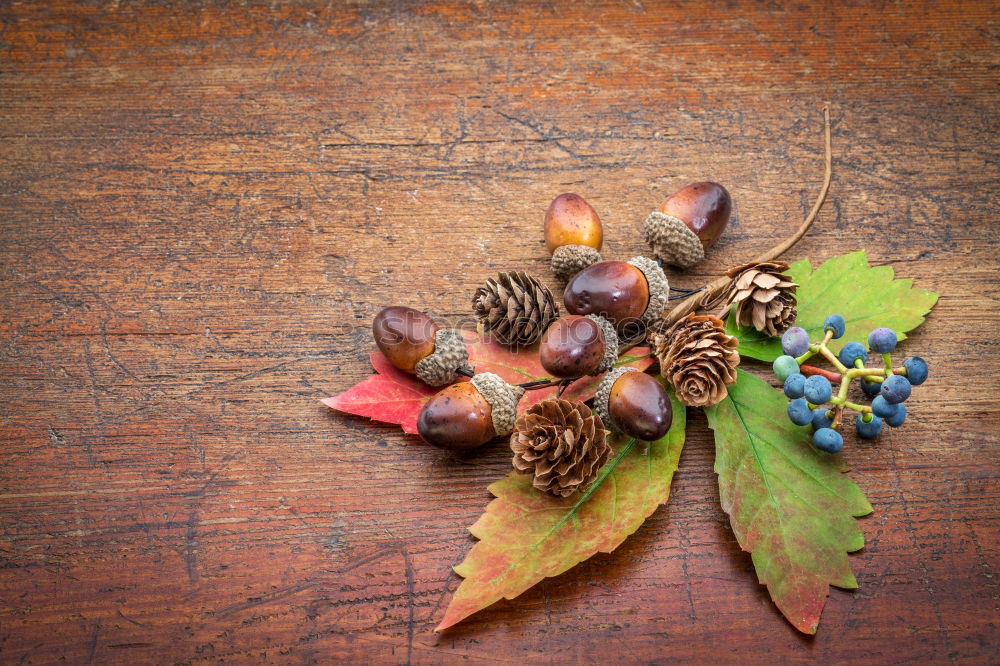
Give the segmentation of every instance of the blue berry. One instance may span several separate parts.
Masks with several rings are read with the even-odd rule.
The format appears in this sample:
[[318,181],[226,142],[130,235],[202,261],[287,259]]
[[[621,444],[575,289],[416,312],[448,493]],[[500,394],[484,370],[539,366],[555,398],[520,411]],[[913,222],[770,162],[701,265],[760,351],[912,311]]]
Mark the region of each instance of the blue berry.
[[870,415],[870,420],[866,422],[860,413],[856,421],[856,429],[860,437],[867,439],[873,439],[881,432],[883,424],[882,419],[877,416]]
[[781,381],[785,381],[789,375],[799,372],[799,366],[793,357],[786,355],[781,355],[773,363],[772,367],[775,374]]
[[792,327],[785,331],[782,337],[782,348],[785,354],[794,357],[799,357],[806,353],[809,349],[810,342],[808,333],[802,327]]
[[874,397],[880,394],[881,390],[881,378],[873,382],[869,382],[865,377],[859,379],[861,388],[866,395],[870,397]]
[[789,375],[784,382],[783,389],[786,396],[793,399],[804,397],[804,387],[806,380],[805,376],[799,373],[794,373],[796,374]]
[[898,404],[903,402],[911,395],[911,385],[907,378],[901,375],[893,375],[883,380],[881,388],[881,394],[889,404]]
[[806,379],[804,385],[804,397],[811,403],[817,405],[821,405],[827,402],[830,398],[832,394],[832,387],[830,382],[826,377],[819,375],[813,375]]
[[844,318],[838,314],[832,314],[827,316],[823,325],[824,331],[828,331],[832,329],[833,333],[832,339],[838,339],[843,336],[846,328],[846,324]]
[[895,349],[897,342],[897,336],[895,332],[887,328],[877,328],[870,333],[868,339],[869,346],[874,352],[882,354],[890,353]]
[[868,353],[864,346],[860,343],[856,342],[850,342],[843,347],[839,352],[838,357],[841,363],[850,369],[855,367],[855,360],[860,358],[863,362],[867,361]]
[[899,408],[899,405],[890,403],[880,394],[875,397],[872,402],[872,412],[877,416],[883,418],[888,418],[894,415]]
[[815,431],[813,438],[813,443],[816,448],[831,453],[838,453],[843,447],[843,438],[839,433],[831,428],[822,428]]
[[803,426],[811,423],[812,419],[812,412],[804,398],[797,398],[789,403],[787,410],[788,415],[791,421],[796,425]]
[[885,423],[892,427],[898,427],[902,425],[906,418],[906,406],[903,404],[897,404],[897,411],[890,417],[885,418]]
[[829,428],[832,423],[832,418],[829,417],[830,411],[825,407],[818,407],[812,410],[812,420],[811,424],[814,430],[818,430],[822,428]]
[[919,357],[912,357],[904,361],[903,365],[906,370],[906,376],[911,385],[915,386],[924,383],[928,376],[928,365],[925,360]]

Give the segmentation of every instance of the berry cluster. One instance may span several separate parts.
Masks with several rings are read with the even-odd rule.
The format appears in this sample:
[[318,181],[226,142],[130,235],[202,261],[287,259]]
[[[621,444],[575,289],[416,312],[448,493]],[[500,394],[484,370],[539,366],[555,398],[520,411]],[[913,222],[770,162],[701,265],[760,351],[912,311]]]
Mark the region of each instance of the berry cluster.
[[[910,396],[912,386],[922,384],[928,377],[928,364],[920,357],[910,357],[899,367],[893,368],[891,357],[897,343],[897,334],[889,328],[877,328],[867,336],[870,349],[882,356],[884,368],[864,367],[869,354],[861,343],[849,342],[835,355],[827,346],[830,340],[842,337],[845,331],[845,320],[841,315],[833,314],[824,319],[824,340],[811,344],[807,331],[799,327],[789,328],[782,336],[783,355],[774,360],[773,369],[777,377],[784,382],[783,391],[790,400],[787,412],[790,420],[799,426],[811,425],[814,431],[812,443],[824,452],[835,453],[843,448],[843,438],[838,430],[842,424],[844,409],[858,412],[855,424],[859,436],[866,439],[874,438],[882,431],[883,423],[893,427],[901,426],[907,417],[904,403]],[[848,388],[854,379],[858,380],[864,393],[873,399],[870,406],[847,401]],[[837,373],[802,364],[815,354],[820,354],[836,367]],[[834,383],[840,383],[836,395],[832,392]]]

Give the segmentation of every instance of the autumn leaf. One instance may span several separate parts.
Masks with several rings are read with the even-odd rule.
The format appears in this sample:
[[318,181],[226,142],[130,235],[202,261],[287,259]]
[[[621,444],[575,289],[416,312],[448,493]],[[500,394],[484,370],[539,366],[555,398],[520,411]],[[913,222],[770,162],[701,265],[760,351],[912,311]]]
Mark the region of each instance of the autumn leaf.
[[766,585],[773,601],[789,621],[802,632],[815,634],[830,585],[851,589],[858,587],[846,554],[864,547],[864,538],[854,517],[866,515],[873,510],[859,488],[847,477],[840,457],[820,452],[810,444],[810,428],[794,426],[786,417],[787,401],[783,394],[753,375],[738,370],[738,379],[722,402],[705,410],[715,435],[716,461],[721,503],[741,547],[750,553],[760,583]]
[[[912,288],[912,279],[893,279],[894,271],[890,266],[869,266],[865,252],[858,251],[829,259],[813,271],[809,260],[794,262],[787,272],[799,286],[796,293],[798,314],[795,325],[806,329],[815,342],[823,337],[823,322],[828,314],[842,314],[847,324],[845,335],[827,345],[835,354],[846,342],[857,341],[867,345],[867,334],[878,326],[896,330],[900,340],[905,339],[904,333],[917,327],[937,301],[938,295],[933,292]],[[767,336],[750,327],[738,326],[732,314],[727,321],[727,332],[740,340],[740,355],[771,362],[782,354],[779,338]]]
[[378,421],[400,425],[404,433],[417,434],[417,418],[423,406],[439,389],[428,386],[413,375],[404,372],[394,367],[381,352],[373,352],[370,357],[372,364],[377,372],[345,392],[322,400],[324,404],[336,410],[361,416],[365,416]]
[[[395,368],[382,353],[374,351],[370,358],[376,373],[345,392],[322,400],[329,407],[344,412],[367,417],[373,420],[400,425],[406,434],[417,434],[417,418],[424,404],[440,389],[428,386],[414,376]],[[514,384],[546,379],[547,375],[541,365],[535,348],[514,350],[491,340],[482,340],[473,332],[464,331],[471,362],[478,373],[491,372]],[[584,377],[570,385],[564,393],[565,399],[585,401],[593,398],[601,377]],[[619,359],[617,365],[627,365],[643,371],[653,363],[649,347],[635,347]],[[551,388],[526,392],[517,409],[521,412],[534,404],[555,395],[557,388]],[[456,382],[468,380],[456,375]]]
[[615,455],[584,494],[566,498],[553,498],[532,487],[530,475],[515,472],[488,487],[495,498],[470,530],[479,541],[454,572],[465,578],[455,593],[437,630],[441,631],[503,598],[512,599],[546,577],[556,576],[598,552],[611,552],[661,504],[667,501],[672,477],[677,467],[685,432],[685,409],[672,397],[674,419],[670,431],[661,439],[651,443],[619,440],[615,445]]

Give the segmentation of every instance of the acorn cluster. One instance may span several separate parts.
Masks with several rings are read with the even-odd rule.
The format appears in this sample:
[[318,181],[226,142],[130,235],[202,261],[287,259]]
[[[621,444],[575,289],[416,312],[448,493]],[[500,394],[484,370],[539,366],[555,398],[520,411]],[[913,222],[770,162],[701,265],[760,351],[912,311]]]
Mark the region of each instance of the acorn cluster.
[[[824,338],[816,343],[811,343],[808,332],[800,327],[789,328],[782,336],[783,355],[774,360],[773,371],[782,382],[785,395],[791,399],[786,413],[793,424],[813,427],[813,443],[818,449],[831,453],[838,453],[843,448],[843,437],[839,430],[843,423],[845,410],[857,412],[855,427],[859,436],[865,439],[877,438],[886,423],[891,427],[900,427],[906,419],[905,401],[910,397],[912,387],[923,383],[928,377],[928,364],[920,357],[907,358],[899,367],[893,367],[891,355],[897,345],[897,334],[889,328],[877,328],[868,335],[868,347],[882,357],[883,368],[867,367],[868,351],[860,342],[851,342],[843,346],[836,356],[827,346],[831,340],[842,338],[846,327],[843,315],[831,314],[824,320]],[[849,386],[857,378],[863,392],[872,399],[871,405],[858,404],[847,400]],[[837,373],[803,364],[811,357],[818,354],[826,358],[837,368]],[[837,393],[832,392],[834,384],[840,384]]]
[[[375,342],[391,364],[433,386],[446,386],[426,403],[418,418],[418,432],[426,442],[450,450],[468,450],[509,434],[515,469],[533,474],[533,485],[541,491],[562,497],[588,486],[608,457],[607,433],[615,431],[646,442],[664,437],[672,422],[671,400],[661,381],[631,368],[615,367],[621,352],[656,332],[672,292],[662,265],[688,267],[704,258],[704,252],[718,238],[729,220],[732,202],[723,186],[707,182],[691,184],[668,198],[643,222],[642,229],[656,259],[639,256],[627,261],[604,260],[601,254],[604,233],[597,211],[581,197],[568,192],[555,198],[544,215],[544,237],[554,276],[565,283],[561,312],[551,291],[532,276],[522,272],[501,273],[476,291],[471,302],[481,332],[512,348],[536,345],[540,363],[550,378],[514,386],[493,373],[477,373],[471,365],[461,334],[440,327],[424,312],[401,306],[386,307],[375,317],[372,327]],[[562,390],[578,378],[604,374],[591,407],[561,399]],[[525,392],[558,385],[558,395],[518,414],[517,405]]]

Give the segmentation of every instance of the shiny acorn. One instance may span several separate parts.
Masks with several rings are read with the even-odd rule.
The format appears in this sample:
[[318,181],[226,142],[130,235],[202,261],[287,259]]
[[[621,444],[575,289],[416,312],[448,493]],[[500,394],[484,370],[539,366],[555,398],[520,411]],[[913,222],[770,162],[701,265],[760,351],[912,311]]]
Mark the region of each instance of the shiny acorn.
[[567,245],[585,246],[600,251],[603,243],[603,230],[599,216],[592,206],[576,193],[565,193],[558,196],[552,201],[545,214],[544,221],[544,235],[547,249],[551,255],[559,247]]
[[407,373],[414,374],[424,382],[433,386],[440,386],[450,383],[459,369],[471,373],[472,368],[468,361],[468,353],[460,332],[442,329],[427,315],[415,309],[402,306],[390,306],[380,311],[373,320],[372,333],[377,346],[393,366]]
[[669,297],[669,285],[663,269],[653,260],[639,256],[627,262],[613,261],[600,262],[587,267],[575,274],[564,289],[564,304],[567,311],[573,314],[588,314],[599,315],[607,319],[620,331],[635,323],[650,324],[661,316]]
[[689,184],[665,199],[658,209],[649,215],[643,225],[644,234],[655,255],[668,263],[682,267],[690,267],[703,259],[706,251],[719,237],[729,222],[732,208],[732,201],[729,192],[721,185],[708,181]]
[[586,267],[571,278],[564,291],[564,304],[568,312],[578,315],[594,314],[603,316],[617,326],[637,320],[644,314],[649,302],[649,284],[642,271],[627,262],[617,261],[605,261]]
[[656,441],[666,434],[672,423],[672,406],[670,398],[663,385],[651,376],[628,367],[614,369],[607,373],[598,388],[595,398],[595,410],[607,426],[642,441]]
[[539,359],[544,369],[551,375],[558,378],[573,378],[593,374],[599,371],[606,354],[607,342],[605,333],[601,326],[592,318],[576,315],[566,315],[551,324],[542,337],[539,348]]
[[680,219],[699,239],[706,250],[715,242],[724,230],[730,218],[732,205],[730,194],[722,185],[707,181],[690,184],[665,199],[658,209],[661,213]]
[[453,450],[468,450],[482,445],[497,436],[492,421],[491,407],[486,399],[471,382],[462,382],[448,386],[431,398],[422,409],[418,417],[417,426],[418,432],[422,439],[428,443],[443,448]]
[[522,388],[510,385],[497,375],[490,373],[483,373],[474,375],[470,381],[452,384],[436,394],[426,403],[418,416],[417,429],[420,436],[427,443],[450,450],[467,450],[479,447],[498,436],[509,434],[514,425],[517,403],[524,392]]
[[603,243],[603,230],[598,214],[581,196],[571,193],[564,193],[555,198],[547,209],[544,219],[544,235],[547,248],[552,255],[551,262],[551,270],[557,279],[564,282],[586,267],[601,261],[600,249]]
[[439,327],[428,315],[412,308],[401,306],[392,306],[382,309],[374,318],[372,326],[373,337],[379,349],[396,368],[414,374],[417,362],[433,353],[435,346],[435,337]]

